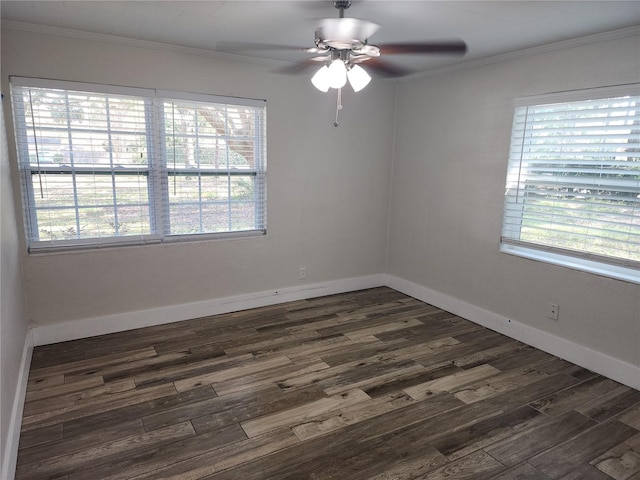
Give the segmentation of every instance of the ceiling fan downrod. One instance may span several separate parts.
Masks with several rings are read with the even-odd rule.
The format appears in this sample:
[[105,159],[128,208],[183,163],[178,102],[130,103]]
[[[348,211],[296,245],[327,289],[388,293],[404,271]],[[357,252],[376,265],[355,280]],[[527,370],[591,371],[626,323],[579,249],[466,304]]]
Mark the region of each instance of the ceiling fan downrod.
[[344,18],[344,10],[349,8],[351,5],[352,1],[350,0],[334,0],[333,3],[334,7],[339,10],[339,18]]

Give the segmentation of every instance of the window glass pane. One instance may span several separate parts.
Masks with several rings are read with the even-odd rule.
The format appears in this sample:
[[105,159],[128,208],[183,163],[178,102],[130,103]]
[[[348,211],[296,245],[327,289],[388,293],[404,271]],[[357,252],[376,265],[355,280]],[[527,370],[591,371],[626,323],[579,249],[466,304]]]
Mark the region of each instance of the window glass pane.
[[174,204],[170,206],[170,219],[171,217],[170,233],[175,235],[188,234],[194,234],[201,233],[201,225],[200,206],[191,204]]
[[229,208],[228,204],[225,203],[221,204],[208,204],[203,207],[203,228],[209,232],[223,232],[230,231],[229,224]]
[[220,201],[227,201],[229,198],[229,177],[225,175],[210,175],[201,177],[202,187],[203,202]]
[[[94,176],[88,175],[54,174],[56,175],[42,175],[44,198],[37,191],[34,197],[37,215],[37,222],[40,227],[41,240],[99,237],[132,234],[149,234],[149,212],[145,177],[119,176],[113,178],[109,175]],[[73,213],[78,206],[78,217]],[[114,184],[116,194],[114,199]]]
[[25,131],[31,166],[38,164],[37,159],[47,164],[83,164],[108,165],[112,162],[123,166],[145,164],[147,160],[147,153],[144,101],[136,99],[112,98],[105,96],[94,96],[68,92],[44,92],[39,89],[30,89],[21,97],[30,120]]
[[200,202],[200,177],[196,175],[173,175],[169,177],[169,204],[188,202]]
[[[71,175],[55,174],[40,174],[34,173],[31,179],[35,190],[34,199],[36,209],[52,207],[63,207],[61,206],[71,207],[75,205],[75,199],[73,193],[73,179]],[[42,183],[42,189],[39,188]]]
[[256,228],[256,224],[255,209],[252,203],[246,202],[236,202],[231,205],[231,230],[234,231],[250,230]]
[[115,229],[116,221],[114,209],[107,207],[83,207],[78,209],[78,213],[80,228],[80,238],[105,237],[109,237],[115,235]]
[[147,178],[144,174],[134,175],[125,175],[121,174],[113,177],[117,201],[118,205],[147,205],[149,201],[148,195]]
[[151,233],[149,208],[147,204],[134,205],[118,204],[117,209],[118,220],[116,224],[117,228],[116,235],[122,236],[125,235],[146,235]]
[[254,188],[255,186],[255,177],[251,176],[238,176],[240,175],[231,177],[230,182],[230,186],[231,198],[236,201],[241,200],[253,200],[255,192]]
[[77,239],[76,208],[50,209],[44,208],[37,210],[38,240],[44,241]]
[[113,185],[111,175],[73,175],[75,182],[75,194],[77,198],[77,202],[79,206],[96,206],[113,205],[115,202]]

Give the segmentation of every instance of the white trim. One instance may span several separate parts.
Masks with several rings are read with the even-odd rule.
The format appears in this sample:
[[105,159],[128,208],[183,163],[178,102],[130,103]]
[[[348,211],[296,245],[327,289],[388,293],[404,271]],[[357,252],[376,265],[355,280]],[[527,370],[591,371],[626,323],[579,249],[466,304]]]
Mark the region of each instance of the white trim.
[[10,85],[15,87],[40,88],[59,90],[66,90],[75,92],[92,93],[97,93],[111,95],[116,95],[140,97],[151,97],[155,96],[155,90],[150,88],[145,88],[103,84],[41,78],[14,76],[10,77]]
[[3,480],[13,480],[15,476],[21,427],[21,423],[23,414],[30,367],[34,344],[33,341],[32,331],[28,329],[25,341],[16,386],[16,390],[11,413],[10,425],[8,429],[5,447],[3,454],[3,465],[1,465],[0,478]]
[[640,270],[629,266],[624,266],[604,263],[599,261],[565,255],[546,250],[542,248],[528,248],[524,246],[511,244],[501,243],[499,248],[500,252],[528,259],[586,272],[596,275],[602,276],[632,283],[640,284]]
[[640,35],[640,26],[632,26],[624,28],[600,33],[537,46],[472,60],[464,61],[450,65],[435,68],[397,79],[401,82],[412,81],[417,79],[431,76],[451,73],[484,66],[507,62],[542,54],[593,44],[621,39]]
[[[42,25],[16,21],[2,20],[1,29],[10,29],[35,33],[61,36],[84,40],[104,42],[141,48],[174,52],[253,64],[291,66],[291,62],[227,53],[203,48],[187,47],[171,44],[78,30],[54,26]],[[437,67],[398,79],[399,82],[410,81],[423,77],[448,73],[504,62],[555,51],[640,35],[640,26],[632,26],[624,28],[580,37],[472,60],[464,61],[441,67]]]
[[640,389],[640,366],[633,365],[587,347],[508,318],[453,297],[406,280],[387,274],[386,285],[391,288],[420,300],[438,307],[473,322],[578,365],[636,389]]
[[640,83],[635,82],[633,83],[579,89],[530,95],[514,99],[514,108],[521,107],[547,105],[561,103],[585,101],[595,101],[603,99],[610,99],[620,97],[627,97],[633,95],[640,95]]
[[160,42],[150,41],[114,35],[98,33],[53,26],[6,20],[1,20],[1,29],[10,29],[40,34],[54,35],[87,41],[94,41],[147,49],[164,51],[231,61],[237,61],[249,64],[266,65],[277,65],[284,66],[291,65],[291,62],[216,51],[209,49],[183,46]]
[[222,298],[79,320],[52,325],[36,326],[33,330],[33,344],[37,346],[162,324],[294,301],[382,286],[387,286],[405,294],[453,313],[468,320],[593,371],[636,389],[640,389],[640,366],[636,366],[563,338],[516,321],[453,297],[392,275],[375,274],[367,276],[357,277]]
[[357,277],[279,289],[176,305],[90,318],[50,325],[36,326],[33,330],[33,339],[36,346],[77,339],[191,319],[283,303],[370,288],[384,286],[385,274],[375,274],[367,276]]
[[238,105],[264,109],[266,105],[266,99],[256,99],[244,97],[233,97],[210,94],[190,92],[184,92],[159,89],[155,91],[155,96],[160,99],[165,101],[174,100],[178,100],[190,102],[198,102],[218,104],[223,105],[227,105],[231,103],[235,106]]

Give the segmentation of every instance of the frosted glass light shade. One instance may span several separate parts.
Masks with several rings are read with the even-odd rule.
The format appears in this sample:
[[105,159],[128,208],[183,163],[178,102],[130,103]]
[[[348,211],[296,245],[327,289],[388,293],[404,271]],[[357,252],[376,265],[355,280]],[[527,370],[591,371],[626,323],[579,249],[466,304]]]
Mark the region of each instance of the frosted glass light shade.
[[311,80],[312,84],[319,90],[323,92],[327,92],[330,87],[330,77],[329,68],[325,65],[318,70]]
[[361,90],[367,86],[371,80],[371,78],[367,72],[363,68],[358,65],[353,65],[347,73],[348,80],[354,91],[357,92]]
[[332,62],[328,68],[329,76],[329,87],[337,89],[341,88],[347,83],[347,74],[346,67],[343,61],[339,59],[337,59]]

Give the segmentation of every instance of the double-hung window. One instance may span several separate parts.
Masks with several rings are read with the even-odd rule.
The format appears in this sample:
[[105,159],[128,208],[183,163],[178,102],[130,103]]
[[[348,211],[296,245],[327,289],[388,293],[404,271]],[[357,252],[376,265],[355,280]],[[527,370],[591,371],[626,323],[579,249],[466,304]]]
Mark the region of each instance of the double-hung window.
[[18,160],[21,176],[26,233],[30,251],[143,243],[262,234],[266,231],[266,117],[264,101],[110,86],[12,77],[11,87]]
[[517,101],[514,115],[507,177],[501,246],[501,251],[640,283],[640,84],[629,85],[560,93],[524,98]]

